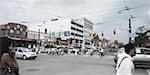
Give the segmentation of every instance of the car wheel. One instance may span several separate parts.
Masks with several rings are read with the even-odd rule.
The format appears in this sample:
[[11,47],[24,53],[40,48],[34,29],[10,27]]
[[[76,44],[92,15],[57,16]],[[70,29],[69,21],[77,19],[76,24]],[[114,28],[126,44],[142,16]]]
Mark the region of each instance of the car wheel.
[[23,59],[24,60],[28,59],[27,58],[24,54]]

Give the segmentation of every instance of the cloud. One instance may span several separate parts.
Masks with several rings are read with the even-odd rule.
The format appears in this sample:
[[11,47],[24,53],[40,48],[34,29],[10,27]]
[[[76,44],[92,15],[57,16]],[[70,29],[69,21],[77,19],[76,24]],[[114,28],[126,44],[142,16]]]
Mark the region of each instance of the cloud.
[[[23,21],[32,22],[30,23],[35,22],[39,23],[44,20],[49,20],[53,18],[57,18],[58,16],[62,18],[68,18],[85,17],[91,20],[94,24],[97,23],[102,23],[99,25],[95,25],[93,30],[99,33],[104,32],[106,36],[106,37],[113,38],[112,35],[112,30],[114,27],[122,29],[128,29],[128,22],[129,14],[130,14],[135,17],[132,21],[133,32],[136,28],[142,25],[148,26],[150,23],[150,18],[149,20],[150,14],[149,15],[150,9],[149,11],[150,7],[149,0],[124,0],[129,8],[136,8],[129,11],[122,11],[121,15],[120,13],[119,15],[118,12],[125,9],[125,4],[124,6],[123,0],[0,0],[0,7],[1,11],[0,14],[1,20],[0,18],[0,23],[6,23],[11,21],[15,21],[19,22]],[[128,32],[126,31],[121,31],[115,36],[118,38],[122,41],[125,39],[123,34],[126,34],[126,39],[128,36]],[[124,40],[127,41],[128,39]]]

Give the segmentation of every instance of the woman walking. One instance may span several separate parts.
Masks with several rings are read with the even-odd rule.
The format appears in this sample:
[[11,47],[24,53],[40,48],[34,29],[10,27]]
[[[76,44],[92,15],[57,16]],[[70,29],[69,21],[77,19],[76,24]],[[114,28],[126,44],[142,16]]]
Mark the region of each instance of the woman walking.
[[11,41],[12,40],[7,37],[0,37],[0,75],[19,75],[19,68],[15,55],[15,51],[12,49],[10,49]]

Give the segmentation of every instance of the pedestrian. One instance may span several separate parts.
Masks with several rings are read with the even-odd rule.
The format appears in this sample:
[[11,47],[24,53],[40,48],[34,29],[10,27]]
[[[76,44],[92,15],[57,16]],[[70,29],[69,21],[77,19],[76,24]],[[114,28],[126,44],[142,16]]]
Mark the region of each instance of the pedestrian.
[[48,54],[49,56],[52,52],[52,50],[49,46],[48,50]]
[[118,59],[116,69],[117,70],[116,75],[135,75],[134,72],[135,69],[133,61],[133,56],[135,56],[136,52],[136,48],[134,44],[130,43],[124,46],[125,48],[125,53],[127,54],[125,54],[121,57]]
[[104,55],[104,50],[105,49],[101,48],[100,49],[101,59]]
[[19,75],[19,68],[15,55],[15,51],[13,49],[9,49],[13,47],[9,47],[11,44],[11,40],[9,38],[5,37],[0,37],[0,75]]

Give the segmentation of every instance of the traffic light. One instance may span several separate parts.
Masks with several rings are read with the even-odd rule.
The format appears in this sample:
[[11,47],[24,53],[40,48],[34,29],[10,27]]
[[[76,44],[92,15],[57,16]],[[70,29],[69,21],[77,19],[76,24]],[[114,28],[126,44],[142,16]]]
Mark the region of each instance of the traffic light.
[[115,36],[116,32],[116,28],[113,29],[113,33]]
[[47,34],[47,29],[45,29],[45,34]]
[[96,37],[96,33],[95,32],[91,32],[90,35],[92,37]]
[[116,33],[115,29],[113,32],[114,36]]
[[101,33],[101,36],[104,36],[104,33]]

